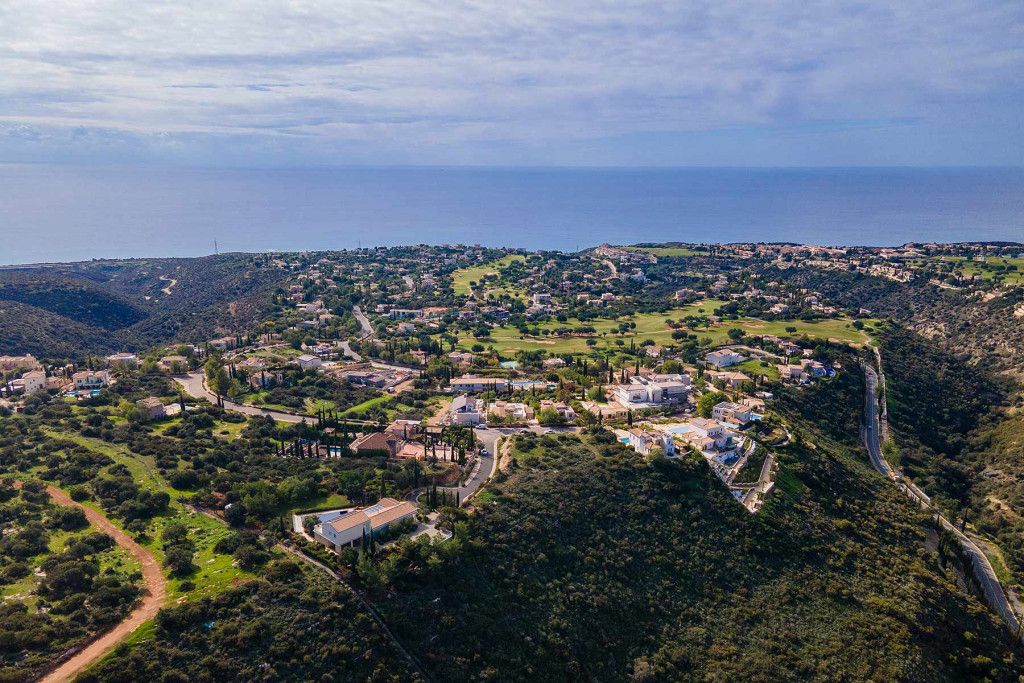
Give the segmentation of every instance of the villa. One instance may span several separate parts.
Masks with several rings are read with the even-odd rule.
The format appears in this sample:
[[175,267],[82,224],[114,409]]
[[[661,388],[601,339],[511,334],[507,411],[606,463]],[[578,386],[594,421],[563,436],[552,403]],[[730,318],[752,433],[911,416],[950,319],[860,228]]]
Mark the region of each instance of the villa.
[[87,370],[77,372],[72,375],[75,390],[92,390],[99,389],[105,386],[109,383],[109,375],[107,371],[94,371]]
[[726,401],[715,405],[712,410],[712,416],[715,420],[732,423],[743,426],[751,421],[751,411],[750,407],[736,403]]
[[466,375],[461,377],[451,380],[450,385],[453,391],[457,392],[478,393],[485,391],[499,391],[508,387],[510,383],[509,379],[497,377],[478,377]]
[[750,382],[751,378],[742,372],[734,371],[720,371],[706,370],[705,376],[713,382],[719,380],[723,382],[731,388],[739,388],[746,382]]
[[708,353],[706,357],[706,363],[711,366],[722,368],[742,363],[746,358],[740,354],[730,350],[719,350]]
[[138,367],[138,358],[135,354],[127,352],[120,352],[107,356],[105,360],[110,367],[121,365],[133,368]]
[[510,402],[502,400],[497,400],[492,402],[488,405],[487,412],[488,419],[493,418],[503,422],[508,422],[523,423],[533,419],[534,415],[533,408],[527,404],[516,402]]
[[632,376],[629,383],[615,386],[612,391],[613,396],[618,403],[627,408],[639,408],[676,403],[684,401],[691,386],[689,375],[671,374],[670,375]]
[[455,398],[452,403],[450,412],[452,423],[462,425],[475,425],[480,424],[483,420],[484,400],[470,398],[468,395],[464,394]]
[[390,498],[382,498],[374,505],[361,509],[334,511],[318,515],[319,523],[314,526],[313,535],[317,541],[336,550],[359,543],[364,537],[368,538],[386,531],[390,526],[407,519],[413,519],[416,512],[416,506],[407,501],[400,502]]

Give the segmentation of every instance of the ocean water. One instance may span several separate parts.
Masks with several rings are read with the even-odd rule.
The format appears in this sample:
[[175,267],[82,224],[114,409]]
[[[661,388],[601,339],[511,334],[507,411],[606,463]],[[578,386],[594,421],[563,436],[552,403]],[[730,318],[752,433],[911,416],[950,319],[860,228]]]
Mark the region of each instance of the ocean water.
[[895,245],[910,241],[1024,240],[1024,169],[678,169],[664,170],[470,169],[422,168],[418,169],[232,170],[16,165],[0,165],[0,264],[142,256],[187,256],[213,253],[215,239],[221,251],[335,249],[377,245],[462,243],[574,250],[606,242],[675,241],[700,242],[781,241],[835,245]]

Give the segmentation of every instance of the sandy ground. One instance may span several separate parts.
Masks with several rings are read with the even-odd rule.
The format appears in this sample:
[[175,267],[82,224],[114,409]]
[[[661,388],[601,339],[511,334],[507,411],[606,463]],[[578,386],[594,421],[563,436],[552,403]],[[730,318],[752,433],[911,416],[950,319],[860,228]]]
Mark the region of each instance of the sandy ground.
[[47,486],[47,492],[58,505],[79,507],[83,510],[92,526],[110,535],[118,545],[130,552],[140,564],[148,593],[137,608],[113,628],[99,637],[41,680],[47,683],[69,681],[116,646],[139,626],[154,617],[165,602],[167,582],[159,563],[149,551],[142,547],[100,513],[75,502],[63,491],[53,486]]

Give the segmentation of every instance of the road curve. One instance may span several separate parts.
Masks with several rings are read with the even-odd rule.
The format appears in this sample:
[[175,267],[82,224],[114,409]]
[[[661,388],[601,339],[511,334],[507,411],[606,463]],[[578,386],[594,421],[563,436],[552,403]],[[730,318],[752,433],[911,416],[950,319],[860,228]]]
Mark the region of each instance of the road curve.
[[[222,401],[225,409],[253,416],[266,416],[281,422],[296,423],[313,420],[311,416],[265,409],[247,404],[237,403],[226,398]],[[175,376],[175,380],[190,395],[195,398],[204,398],[213,404],[217,404],[217,397],[207,389],[204,383],[204,374],[201,370],[181,376]]]
[[73,500],[62,490],[53,486],[46,486],[52,500],[59,505],[82,509],[91,525],[112,537],[118,545],[130,552],[140,564],[148,593],[141,602],[126,618],[41,679],[42,683],[55,683],[69,681],[115,647],[142,624],[154,618],[166,599],[167,580],[156,558],[147,550],[134,541],[130,536],[110,522],[105,516],[93,509],[81,505]]
[[865,364],[865,444],[873,467],[892,481],[905,493],[923,507],[930,509],[937,517],[942,528],[951,533],[959,540],[963,548],[971,559],[973,569],[988,603],[1001,617],[1013,633],[1020,637],[1020,620],[1010,604],[990,562],[982,550],[965,534],[932,506],[930,498],[911,481],[896,473],[882,455],[879,438],[879,423],[877,411],[877,394],[878,376],[874,370]]

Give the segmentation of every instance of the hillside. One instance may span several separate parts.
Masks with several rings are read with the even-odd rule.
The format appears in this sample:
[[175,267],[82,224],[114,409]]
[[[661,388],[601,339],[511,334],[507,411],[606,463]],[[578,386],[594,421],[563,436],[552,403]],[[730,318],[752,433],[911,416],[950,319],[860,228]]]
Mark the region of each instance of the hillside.
[[4,313],[4,324],[0,331],[0,353],[32,353],[44,358],[69,359],[117,350],[139,350],[172,340],[200,341],[219,334],[250,330],[264,316],[270,306],[270,292],[286,277],[286,272],[270,266],[267,257],[234,254],[190,259],[143,259],[18,267],[0,270],[0,308]]
[[892,439],[889,457],[901,466],[937,503],[959,516],[966,517],[975,528],[998,541],[1014,583],[1020,584],[1024,575],[1024,521],[1017,511],[1024,505],[1024,414],[1014,404],[1013,385],[992,375],[984,366],[970,366],[956,356],[942,351],[921,336],[892,325],[880,336],[888,390],[887,398]]
[[231,590],[214,598],[167,608],[158,615],[151,641],[136,647],[124,646],[78,679],[82,683],[130,683],[141,680],[162,681],[408,681],[419,679],[408,671],[406,663],[354,598],[331,579],[282,559],[268,566],[264,577]]
[[[515,470],[494,486],[488,504],[458,527],[454,547],[406,546],[398,560],[382,568],[393,587],[378,603],[395,630],[440,680],[916,680],[1015,679],[1017,663],[1001,626],[976,599],[962,592],[927,548],[923,519],[863,462],[856,441],[861,395],[860,377],[846,374],[799,401],[783,396],[780,407],[795,427],[799,442],[781,453],[780,489],[759,516],[750,516],[733,501],[700,461],[645,463],[606,435],[519,437]],[[833,434],[821,434],[815,420],[828,413]]]

